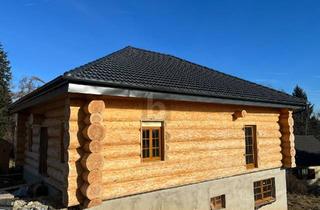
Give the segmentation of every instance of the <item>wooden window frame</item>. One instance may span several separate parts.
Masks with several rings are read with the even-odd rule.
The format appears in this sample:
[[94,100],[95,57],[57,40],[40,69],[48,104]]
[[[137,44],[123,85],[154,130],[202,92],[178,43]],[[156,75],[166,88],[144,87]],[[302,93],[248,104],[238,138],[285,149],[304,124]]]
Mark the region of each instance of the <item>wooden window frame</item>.
[[216,196],[211,198],[210,201],[210,209],[213,210],[222,209],[226,208],[225,194],[224,196],[224,194],[222,195]]
[[[164,134],[163,127],[163,122],[155,121],[142,121],[141,130],[141,158],[143,162],[156,161],[164,161],[164,137],[163,132]],[[158,129],[159,131],[159,156],[154,157],[153,154],[153,150],[154,148],[152,144],[152,130],[155,130],[153,129]],[[144,157],[143,154],[144,149],[143,145],[144,137],[143,139],[143,134],[144,130],[148,130],[149,132],[149,157]],[[143,123],[145,122],[156,122],[162,124],[159,126],[144,126]]]
[[[257,168],[258,166],[258,156],[257,139],[257,129],[256,125],[245,125],[244,127],[245,151],[245,155],[244,153],[246,164],[246,168],[249,169]],[[251,136],[250,136],[252,139],[252,143],[251,145],[247,145],[247,139],[246,128],[250,128],[252,129]],[[246,146],[252,146],[253,150],[253,153],[251,154],[247,154],[246,148],[248,147]],[[252,156],[253,160],[253,162],[251,163],[247,163],[247,156]]]
[[[276,199],[276,193],[275,182],[275,178],[268,178],[270,179],[266,179],[257,181],[254,182],[253,187],[254,195],[255,207],[258,208],[264,205],[274,202]],[[270,193],[270,195],[265,195],[268,193]],[[269,187],[271,188],[269,189],[265,189]],[[258,196],[261,196],[261,198],[258,198]],[[269,181],[271,183],[266,183]]]

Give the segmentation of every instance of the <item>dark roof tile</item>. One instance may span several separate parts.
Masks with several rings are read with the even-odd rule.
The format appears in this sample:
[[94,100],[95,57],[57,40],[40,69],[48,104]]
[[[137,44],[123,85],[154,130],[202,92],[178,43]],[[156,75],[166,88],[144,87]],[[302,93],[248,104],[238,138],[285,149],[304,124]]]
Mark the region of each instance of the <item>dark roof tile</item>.
[[68,78],[80,80],[87,83],[94,82],[113,84],[122,85],[126,87],[138,88],[163,92],[167,92],[196,95],[201,96],[226,98],[255,101],[267,102],[280,104],[303,105],[304,101],[300,99],[279,91],[266,87],[229,75],[223,73],[173,56],[131,47],[127,47],[109,55],[69,71],[64,74]]

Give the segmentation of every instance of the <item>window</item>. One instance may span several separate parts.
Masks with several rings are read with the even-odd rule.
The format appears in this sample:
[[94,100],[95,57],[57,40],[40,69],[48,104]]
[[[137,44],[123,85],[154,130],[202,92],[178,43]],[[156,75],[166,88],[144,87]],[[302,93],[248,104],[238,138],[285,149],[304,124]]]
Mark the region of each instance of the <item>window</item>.
[[275,201],[275,182],[274,178],[270,178],[270,179],[263,180],[254,182],[254,192],[255,206],[258,207],[269,203]]
[[256,126],[245,126],[245,152],[246,164],[247,168],[252,168],[257,167],[257,153],[256,134]]
[[211,198],[210,204],[211,210],[221,209],[226,208],[225,201],[225,195],[221,195],[219,196],[218,196]]
[[164,150],[163,152],[163,147],[162,124],[161,122],[143,122],[142,125],[142,156],[143,160],[164,160],[163,156]]

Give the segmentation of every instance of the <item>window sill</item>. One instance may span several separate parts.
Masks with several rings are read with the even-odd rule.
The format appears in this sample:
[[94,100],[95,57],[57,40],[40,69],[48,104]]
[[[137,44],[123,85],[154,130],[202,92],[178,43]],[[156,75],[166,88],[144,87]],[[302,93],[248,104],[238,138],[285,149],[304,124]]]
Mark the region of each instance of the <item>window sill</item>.
[[268,205],[275,202],[277,200],[274,198],[269,198],[271,199],[267,199],[259,202],[256,202],[255,207],[255,209],[258,209],[262,207],[263,206]]

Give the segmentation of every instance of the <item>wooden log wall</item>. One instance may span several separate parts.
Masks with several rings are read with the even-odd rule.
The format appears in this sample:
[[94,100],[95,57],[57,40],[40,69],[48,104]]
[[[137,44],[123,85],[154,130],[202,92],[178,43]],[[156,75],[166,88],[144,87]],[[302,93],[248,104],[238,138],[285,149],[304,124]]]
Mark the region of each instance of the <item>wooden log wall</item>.
[[28,119],[28,117],[27,113],[18,112],[14,117],[15,123],[14,146],[15,160],[16,167],[17,166],[23,166],[25,161],[24,153],[25,149],[25,139],[27,134],[26,131],[26,123]]
[[[92,198],[90,205],[94,205],[103,200],[187,184],[266,169],[281,167],[282,163],[280,121],[279,123],[280,109],[232,106],[190,102],[156,101],[137,99],[107,97],[103,99],[106,105],[105,111],[90,112],[85,99],[70,99],[70,113],[69,126],[70,144],[68,149],[69,159],[69,183],[72,179],[71,176],[80,177],[81,183],[73,181],[84,195],[83,197],[91,196],[88,191],[91,182],[103,174],[101,182],[102,188],[95,184],[91,187],[93,192],[101,192],[99,199]],[[141,162],[141,123],[145,120],[164,121],[165,161]],[[257,129],[258,168],[246,169],[244,154],[245,152],[244,125],[255,125]],[[73,189],[73,191],[69,190],[70,198],[69,206],[84,202],[77,193],[77,189]],[[93,160],[103,160],[103,166],[98,170],[85,170],[89,167],[96,168],[96,164],[89,164],[91,155]],[[245,110],[245,114],[235,119],[234,114],[240,110]],[[104,136],[104,140],[99,142],[100,136]],[[80,161],[80,167],[75,166]],[[105,129],[105,134],[100,133]],[[87,198],[86,203],[91,200]]]
[[[25,159],[24,170],[27,172],[35,175],[35,177],[39,177],[46,183],[52,186],[61,192],[62,196],[66,197],[66,191],[68,183],[67,180],[68,176],[67,163],[61,158],[62,156],[61,152],[65,150],[60,148],[65,144],[66,139],[65,138],[65,128],[68,124],[66,120],[65,110],[66,102],[64,98],[50,103],[37,106],[29,110],[27,125],[32,129],[32,147],[28,148],[27,135],[24,136],[24,140],[25,148],[24,153]],[[47,175],[42,175],[39,173],[40,133],[41,127],[48,127],[48,139],[47,162]],[[67,156],[66,151],[64,155]],[[61,141],[64,142],[62,145]]]
[[294,140],[294,136],[293,131],[294,121],[292,115],[292,111],[286,109],[282,109],[281,112],[279,119],[279,123],[281,128],[282,137],[281,138],[282,145],[281,143],[282,151],[281,149],[282,155],[282,160],[283,166],[287,168],[291,168],[296,166],[295,161],[295,153],[296,155]]
[[98,205],[102,203],[102,191],[103,187],[102,182],[102,169],[104,160],[101,151],[101,146],[103,141],[105,137],[105,129],[103,123],[103,119],[102,114],[105,109],[105,105],[103,100],[92,100],[87,103],[84,107],[84,111],[86,114],[84,121],[86,123],[86,127],[82,131],[83,135],[87,141],[84,143],[83,148],[84,152],[81,159],[81,165],[83,169],[82,177],[83,179],[83,183],[80,189],[85,198],[85,200],[82,205],[86,208]]

